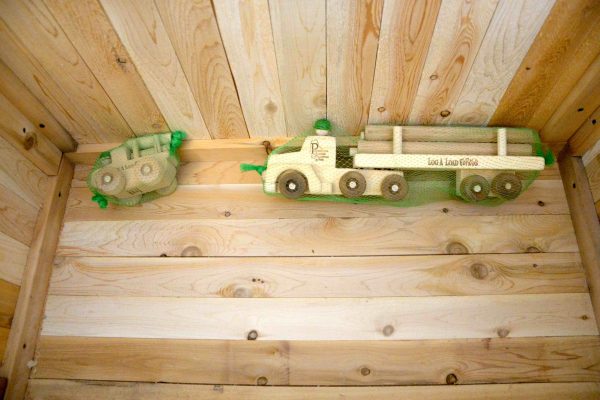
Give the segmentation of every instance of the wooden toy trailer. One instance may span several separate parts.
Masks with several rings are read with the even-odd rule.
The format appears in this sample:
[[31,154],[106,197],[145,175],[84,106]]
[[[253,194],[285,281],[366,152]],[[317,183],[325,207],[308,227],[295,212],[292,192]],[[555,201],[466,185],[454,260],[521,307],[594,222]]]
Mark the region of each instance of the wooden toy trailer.
[[460,136],[453,135],[453,128],[442,128],[444,133],[434,132],[440,128],[422,127],[402,127],[368,126],[356,148],[350,148],[351,168],[338,168],[336,140],[343,140],[347,138],[308,136],[299,151],[270,156],[266,170],[263,175],[265,191],[273,193],[278,192],[289,198],[298,198],[306,194],[320,195],[327,194],[339,194],[351,198],[373,195],[382,196],[389,200],[401,200],[408,194],[410,187],[404,176],[404,171],[415,170],[456,171],[456,191],[466,200],[479,201],[492,196],[514,199],[521,193],[522,184],[517,171],[539,171],[544,169],[544,158],[532,155],[532,136],[528,131],[516,130],[511,131],[512,140],[526,143],[509,143],[507,128],[489,129],[483,134],[464,135],[464,129],[459,128]]

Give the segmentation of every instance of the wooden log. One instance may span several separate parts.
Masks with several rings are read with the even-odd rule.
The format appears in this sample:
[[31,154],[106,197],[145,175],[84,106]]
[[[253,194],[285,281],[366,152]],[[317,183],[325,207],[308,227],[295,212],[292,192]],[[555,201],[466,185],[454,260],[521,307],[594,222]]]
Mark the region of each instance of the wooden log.
[[73,166],[69,161],[63,158],[57,176],[50,178],[50,187],[45,201],[39,214],[24,273],[6,353],[0,372],[4,376],[8,376],[8,385],[5,399],[10,400],[24,398],[30,368],[29,361],[33,359],[40,326],[42,321],[45,302],[55,252],[73,173]]
[[[494,143],[470,143],[448,142],[408,142],[404,141],[402,145],[402,154],[439,154],[448,155],[452,154],[477,155],[497,155],[497,145]],[[383,141],[359,140],[357,148],[357,153],[385,154],[389,154],[393,153],[393,145],[392,141]],[[509,156],[529,156],[534,155],[531,144],[509,144],[507,147]]]
[[242,224],[238,220],[215,219],[192,220],[184,219],[125,221],[78,221],[65,223],[57,252],[60,256],[158,256],[162,254],[169,256],[192,255],[200,256],[296,256],[448,254],[457,242],[464,253],[520,253],[529,251],[554,252],[578,252],[573,229],[568,215],[465,216],[424,216],[367,218],[250,219]]
[[[476,142],[491,143],[497,143],[497,132],[498,128],[488,127],[458,127],[436,126],[403,126],[403,140],[407,142],[465,142],[472,143]],[[389,125],[367,125],[365,129],[365,140],[382,141],[392,141],[393,126]],[[508,143],[521,143],[532,144],[536,142],[533,130],[521,128],[506,128]]]
[[348,298],[318,298],[309,300],[302,298],[261,299],[136,297],[88,296],[48,296],[42,334],[49,336],[78,336],[187,339],[221,339],[246,340],[250,331],[256,331],[260,340],[397,340],[506,337],[597,335],[598,331],[588,293],[562,294],[487,295],[479,296],[475,302],[471,296]]
[[438,384],[445,385],[449,374],[454,374],[459,384],[527,382],[575,382],[600,380],[600,372],[597,367],[600,356],[600,339],[596,337],[552,337],[396,341],[332,341],[318,342],[296,341],[223,341],[65,337],[42,336],[39,340],[37,365],[32,372],[32,378],[51,379],[75,379],[256,385],[258,377],[265,377],[270,385],[365,385]]
[[573,157],[566,151],[559,164],[569,205],[583,264],[585,270],[591,298],[597,320],[600,325],[600,227],[585,170],[580,157]]
[[325,257],[303,258],[284,257],[242,258],[189,257],[183,258],[161,257],[147,258],[111,257],[85,257],[57,260],[53,273],[49,295],[91,296],[227,297],[308,298],[331,297],[367,297],[556,293],[587,293],[587,286],[578,253],[527,253],[526,254],[363,257]]
[[595,400],[600,384],[592,382],[578,383],[542,383],[479,385],[432,386],[353,387],[287,387],[255,386],[236,386],[148,383],[120,382],[96,382],[32,379],[29,384],[28,400],[81,400],[107,398],[118,400],[136,400],[140,398],[147,400],[190,400],[194,399],[217,400],[296,400],[300,399],[325,400],[336,398],[350,400],[387,400],[391,398],[400,398],[404,400],[420,400],[424,398],[432,400],[479,400],[484,398],[488,400],[545,400],[549,398],[556,400]]

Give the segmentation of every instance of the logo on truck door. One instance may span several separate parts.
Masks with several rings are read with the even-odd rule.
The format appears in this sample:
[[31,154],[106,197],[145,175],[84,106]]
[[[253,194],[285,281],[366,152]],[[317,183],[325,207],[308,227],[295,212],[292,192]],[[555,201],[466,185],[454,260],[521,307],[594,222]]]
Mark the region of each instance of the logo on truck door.
[[316,161],[322,161],[329,158],[329,153],[328,149],[324,149],[320,147],[319,142],[316,138],[311,141],[311,157]]

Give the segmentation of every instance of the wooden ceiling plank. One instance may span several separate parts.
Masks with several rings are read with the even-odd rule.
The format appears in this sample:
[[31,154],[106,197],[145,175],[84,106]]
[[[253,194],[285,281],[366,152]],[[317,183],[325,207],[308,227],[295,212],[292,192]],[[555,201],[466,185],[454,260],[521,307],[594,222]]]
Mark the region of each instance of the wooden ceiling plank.
[[327,5],[327,116],[334,126],[347,134],[358,135],[367,123],[368,120],[379,40],[383,6],[383,0],[372,0],[360,2],[351,2],[343,0],[328,0]]
[[210,139],[210,135],[204,121],[193,94],[154,2],[139,0],[124,1],[112,0],[101,0],[102,5],[120,39],[153,97],[167,124],[172,131],[181,130],[187,134],[189,139]]
[[239,138],[248,137],[248,132],[237,94],[235,85],[216,21],[215,15],[210,0],[189,0],[176,2],[168,0],[158,0],[156,4],[166,29],[189,83],[209,132],[213,138]]
[[250,137],[270,137],[285,136],[287,132],[285,118],[285,113],[280,84],[268,4],[267,0],[260,0],[249,2],[239,0],[213,1],[213,3],[221,35],[237,89]]
[[162,115],[129,56],[98,1],[94,0],[72,0],[68,1],[50,0],[44,0],[54,17],[109,96],[135,134],[143,134],[169,131],[169,129]]
[[419,0],[409,1],[386,1],[384,4],[381,29],[369,116],[369,124],[379,123],[398,124],[407,123],[415,99],[441,4],[440,0],[423,1]]
[[447,122],[447,118],[451,113],[470,71],[498,3],[498,0],[485,0],[472,2],[467,0],[450,0],[442,2],[417,92],[409,118],[409,122],[413,124],[442,124]]
[[[41,64],[43,68],[62,89],[58,93],[64,89],[65,95],[71,97],[72,101],[65,105],[65,112],[70,113],[77,109],[80,115],[86,119],[86,130],[70,131],[79,143],[119,141],[131,136],[133,133],[102,87],[69,40],[58,23],[41,0],[32,2],[2,2],[0,6],[3,21]],[[2,52],[2,58],[17,75],[20,69],[29,67],[19,64],[12,53]],[[52,96],[56,96],[57,92],[53,91]],[[37,84],[44,85],[45,81]]]
[[540,0],[536,1],[520,0],[500,2],[494,14],[465,83],[448,119],[449,123],[457,125],[487,125],[532,43],[554,4],[554,0]]

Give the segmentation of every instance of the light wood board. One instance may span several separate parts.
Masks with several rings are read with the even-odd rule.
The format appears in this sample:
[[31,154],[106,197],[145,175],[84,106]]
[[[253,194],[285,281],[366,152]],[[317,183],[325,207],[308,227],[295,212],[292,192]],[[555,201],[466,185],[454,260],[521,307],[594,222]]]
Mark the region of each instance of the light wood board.
[[199,256],[277,256],[281,255],[298,256],[444,254],[457,247],[469,253],[519,253],[527,251],[558,252],[578,252],[574,231],[568,215],[469,216],[442,216],[423,217],[339,218],[287,219],[247,219],[242,226],[237,220],[210,219],[198,220],[176,219],[153,221],[98,221],[65,223],[56,254],[63,256],[156,256],[163,254],[176,257],[185,254]]
[[102,296],[68,296],[50,295],[47,299],[42,334],[49,336],[76,336],[107,337],[246,340],[248,334],[255,329],[260,340],[399,340],[422,339],[485,338],[509,335],[513,337],[598,335],[594,314],[588,294],[568,294],[481,295],[475,301],[469,296],[351,298],[300,299],[292,298],[271,299],[249,298],[240,299],[212,298],[128,297]]
[[221,35],[236,85],[250,137],[268,137],[285,136],[287,132],[285,118],[285,112],[279,80],[279,76],[268,4],[267,0],[246,1],[238,0],[226,0],[213,3]]
[[161,0],[156,2],[160,14],[166,30],[177,55],[203,117],[205,123],[212,138],[231,138],[248,137],[248,132],[225,51],[223,45],[212,6],[211,1],[207,0],[195,0],[179,1]]
[[210,400],[216,399],[221,400],[263,400],[267,399],[288,400],[306,399],[321,400],[340,398],[351,400],[361,400],[367,398],[374,400],[381,400],[393,398],[401,398],[407,400],[420,400],[424,398],[435,400],[478,400],[484,398],[488,400],[530,400],[563,399],[594,400],[600,388],[598,383],[547,383],[443,386],[397,387],[263,387],[206,385],[173,385],[157,383],[136,383],[118,382],[101,384],[97,382],[78,382],[54,380],[35,380],[30,380],[28,395],[30,400],[52,400],[58,398],[65,400],[80,400],[106,397],[117,400],[133,400],[142,397],[148,400],[191,400],[200,398]]
[[[176,382],[255,385],[260,376],[267,378],[269,385],[352,385],[445,384],[448,374],[455,374],[459,384],[517,382],[599,381],[600,373],[596,364],[600,354],[600,342],[598,337],[567,337],[441,340],[421,341],[342,341],[327,342],[286,341],[218,341],[61,337],[41,336],[40,341],[38,363],[31,376],[35,378],[113,380],[119,381]],[[370,373],[363,374],[363,368],[367,368]]]
[[184,131],[188,138],[209,139],[210,135],[176,54],[154,2],[139,0],[123,2],[116,0],[101,0],[102,5],[119,37],[129,53],[146,85],[152,94],[170,129]]
[[249,258],[175,258],[167,257],[149,258],[89,257],[59,259],[55,264],[49,291],[51,295],[92,296],[229,297],[267,297],[272,298],[421,296],[548,293],[587,293],[587,286],[578,253],[527,253],[529,254],[377,257],[296,258],[290,257]]

